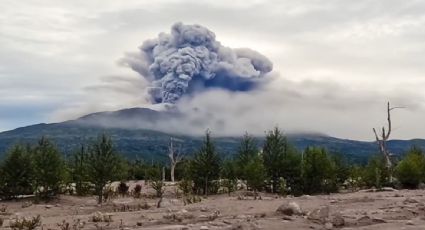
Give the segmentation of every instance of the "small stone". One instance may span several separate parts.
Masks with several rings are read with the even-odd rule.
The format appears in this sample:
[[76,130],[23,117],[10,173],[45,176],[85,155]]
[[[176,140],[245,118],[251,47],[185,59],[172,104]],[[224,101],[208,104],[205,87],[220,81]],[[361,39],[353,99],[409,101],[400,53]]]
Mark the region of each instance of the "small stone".
[[141,222],[137,222],[136,225],[138,226],[142,226],[144,224]]
[[411,220],[410,220],[406,222],[406,225],[414,225],[414,222]]
[[201,225],[200,230],[209,230],[209,227],[207,226],[202,226]]
[[326,230],[330,230],[333,229],[333,224],[329,222],[325,223],[325,226],[324,226]]
[[338,213],[334,215],[332,219],[332,222],[333,226],[337,227],[341,227],[345,225],[345,220],[340,213]]

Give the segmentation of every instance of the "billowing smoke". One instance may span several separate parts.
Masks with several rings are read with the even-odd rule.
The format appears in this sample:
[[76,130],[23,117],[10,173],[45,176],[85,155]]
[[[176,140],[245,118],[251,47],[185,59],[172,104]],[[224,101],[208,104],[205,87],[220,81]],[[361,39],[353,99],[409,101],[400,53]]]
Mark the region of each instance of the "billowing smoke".
[[206,88],[219,88],[231,91],[248,91],[257,87],[260,83],[263,76],[272,70],[272,63],[263,55],[253,50],[247,49],[232,49],[228,47],[222,46],[220,42],[216,41],[215,34],[206,28],[199,25],[185,25],[181,23],[175,23],[171,29],[171,34],[161,33],[157,38],[145,41],[140,48],[139,52],[134,54],[128,54],[123,61],[133,69],[143,76],[150,82],[149,93],[153,103],[174,103],[180,98],[185,95],[191,95]]

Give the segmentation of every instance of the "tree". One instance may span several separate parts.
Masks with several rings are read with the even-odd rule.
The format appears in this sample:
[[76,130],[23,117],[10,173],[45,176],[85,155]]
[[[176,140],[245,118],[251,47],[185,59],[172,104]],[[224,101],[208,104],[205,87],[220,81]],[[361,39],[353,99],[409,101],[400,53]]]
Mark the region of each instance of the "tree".
[[2,199],[8,199],[15,198],[20,195],[32,194],[33,192],[32,182],[33,178],[33,167],[31,161],[30,154],[25,146],[19,145],[15,145],[7,154],[7,155],[3,162],[2,161],[0,172],[1,172],[0,195]]
[[380,155],[376,155],[369,159],[368,164],[365,166],[363,174],[363,182],[366,186],[370,187],[374,187],[379,189],[384,185],[388,183],[389,181],[390,174],[384,160],[384,156]]
[[168,156],[170,160],[170,173],[171,181],[174,182],[175,180],[175,169],[178,163],[182,161],[183,157],[183,153],[182,155],[181,151],[175,149],[174,147],[172,138],[170,139],[169,152]]
[[279,192],[279,185],[282,176],[288,183],[288,187],[293,187],[292,189],[298,188],[301,181],[300,179],[301,171],[301,160],[300,156],[295,149],[289,143],[277,126],[273,130],[268,132],[264,145],[263,150],[263,160],[266,171],[268,177],[272,183],[272,192],[277,193]]
[[244,168],[244,174],[246,178],[247,184],[254,192],[254,199],[257,199],[258,191],[261,191],[264,185],[264,181],[266,177],[265,170],[262,159],[259,155],[256,155],[248,162]]
[[417,188],[419,184],[423,179],[423,175],[424,163],[425,159],[423,154],[421,150],[416,148],[412,148],[407,154],[405,158],[397,165],[395,172],[398,179],[403,187],[412,189]]
[[90,188],[90,184],[88,183],[89,179],[89,167],[90,163],[88,160],[88,155],[87,151],[84,147],[83,144],[80,149],[73,155],[70,161],[70,171],[71,180],[75,183],[76,193],[77,195],[81,196],[85,195],[89,192]]
[[246,180],[246,175],[243,173],[245,172],[244,167],[253,159],[258,156],[258,152],[259,152],[254,138],[247,133],[246,132],[242,139],[237,153],[236,160],[238,170],[240,170],[238,173],[240,178],[244,180]]
[[227,160],[223,162],[221,169],[221,176],[222,186],[224,186],[227,190],[228,195],[230,196],[231,192],[235,191],[237,183],[236,163],[234,160]]
[[88,169],[90,182],[94,184],[96,193],[98,197],[98,203],[102,203],[105,185],[115,179],[120,179],[118,178],[122,170],[122,161],[118,154],[115,152],[111,138],[104,134],[97,138],[99,139],[94,143],[93,143],[89,151],[88,158],[90,163]]
[[379,150],[383,156],[385,163],[386,171],[390,172],[389,173],[389,181],[392,182],[392,163],[390,153],[387,147],[387,142],[389,138],[392,131],[391,112],[392,110],[400,108],[404,108],[402,107],[390,107],[390,103],[388,101],[387,106],[387,117],[388,127],[386,131],[385,127],[382,127],[381,132],[379,136],[375,128],[373,128],[373,131],[375,135],[376,141],[379,147]]
[[203,144],[200,149],[195,155],[192,161],[190,166],[191,172],[191,176],[194,182],[195,187],[198,191],[202,189],[204,195],[208,195],[209,191],[209,186],[213,180],[217,180],[219,177],[220,169],[220,165],[221,161],[219,156],[215,150],[215,147],[211,139],[210,131],[206,131],[205,138]]
[[323,148],[312,147],[308,147],[304,152],[303,163],[303,172],[304,188],[304,192],[308,194],[321,193],[325,192],[328,193],[336,190],[336,178],[335,167],[333,163],[330,159],[325,149]]
[[34,183],[36,187],[36,192],[39,197],[45,199],[51,198],[51,197],[56,195],[59,191],[61,183],[64,177],[64,164],[62,156],[52,142],[45,137],[42,137],[39,141],[37,146],[34,148],[32,156],[34,168]]

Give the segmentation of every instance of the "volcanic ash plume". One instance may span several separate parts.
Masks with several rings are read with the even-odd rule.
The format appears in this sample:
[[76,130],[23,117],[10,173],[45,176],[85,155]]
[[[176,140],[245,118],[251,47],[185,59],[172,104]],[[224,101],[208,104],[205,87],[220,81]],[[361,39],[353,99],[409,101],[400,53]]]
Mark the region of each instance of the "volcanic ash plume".
[[259,83],[262,76],[272,70],[272,64],[265,56],[251,49],[232,49],[221,45],[215,38],[215,34],[206,28],[198,25],[185,25],[181,23],[175,23],[171,29],[171,34],[161,33],[157,38],[145,41],[140,48],[140,52],[133,54],[128,54],[123,61],[133,69],[147,79],[150,83],[149,93],[154,103],[174,103],[180,98],[185,95],[191,95],[206,88],[216,87],[232,91],[248,91],[254,89]]

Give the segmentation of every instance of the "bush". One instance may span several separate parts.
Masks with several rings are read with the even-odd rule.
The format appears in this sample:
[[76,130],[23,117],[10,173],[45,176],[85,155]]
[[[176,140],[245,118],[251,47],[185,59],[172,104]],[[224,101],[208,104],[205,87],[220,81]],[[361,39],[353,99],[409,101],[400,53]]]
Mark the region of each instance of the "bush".
[[118,187],[118,193],[122,196],[124,196],[128,194],[129,186],[124,182],[120,182],[119,186]]
[[142,185],[138,184],[134,187],[133,191],[133,195],[135,198],[139,198],[141,197]]
[[422,180],[423,171],[424,167],[424,157],[422,153],[418,153],[416,152],[410,151],[404,159],[398,164],[396,168],[395,173],[399,181],[404,188],[417,188],[419,184]]
[[12,221],[11,220],[10,227],[13,230],[34,230],[41,225],[41,219],[40,215],[37,216],[30,219],[23,218],[21,219],[18,218]]

